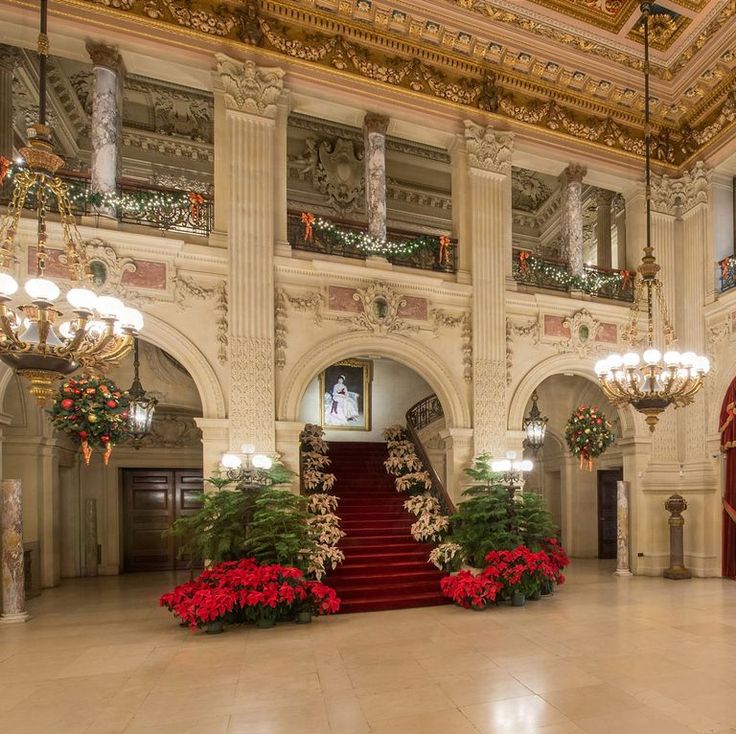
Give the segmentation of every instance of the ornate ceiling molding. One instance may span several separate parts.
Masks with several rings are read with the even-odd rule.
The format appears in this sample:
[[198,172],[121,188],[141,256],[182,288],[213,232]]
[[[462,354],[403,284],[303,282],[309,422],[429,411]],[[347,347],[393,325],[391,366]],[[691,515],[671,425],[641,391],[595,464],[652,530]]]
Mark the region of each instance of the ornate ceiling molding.
[[[593,95],[573,92],[541,79],[533,79],[499,66],[489,73],[489,62],[440,47],[431,47],[409,36],[400,38],[311,8],[297,7],[285,0],[248,0],[243,7],[215,4],[213,0],[193,0],[185,5],[177,0],[61,0],[65,4],[88,9],[93,5],[106,14],[122,15],[159,28],[228,39],[328,69],[359,76],[370,82],[427,95],[443,102],[490,113],[507,120],[634,156],[643,155],[643,120],[637,108],[625,109]],[[660,119],[656,136],[656,159],[667,167],[681,167],[698,152],[693,145],[706,146],[736,122],[736,103],[722,85],[713,106],[703,100],[698,121],[685,119],[678,125]],[[736,3],[730,2],[709,26],[718,21],[720,29],[736,12]],[[494,8],[489,3],[470,0],[456,0],[459,5],[482,12]],[[229,95],[233,101],[245,92],[228,71]],[[252,65],[248,85],[257,87],[264,84]],[[700,37],[700,48],[713,35],[704,30]],[[505,10],[502,20],[507,23],[510,11]],[[586,53],[595,53],[588,47],[579,48]],[[243,99],[253,101],[248,92]]]

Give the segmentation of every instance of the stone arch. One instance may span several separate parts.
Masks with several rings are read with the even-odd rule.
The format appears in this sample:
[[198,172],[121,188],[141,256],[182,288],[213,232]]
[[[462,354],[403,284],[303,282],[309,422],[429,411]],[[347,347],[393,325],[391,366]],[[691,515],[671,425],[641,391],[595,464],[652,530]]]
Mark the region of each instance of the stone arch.
[[[595,385],[599,384],[590,366],[584,366],[575,354],[562,354],[552,356],[540,362],[530,369],[518,384],[509,404],[507,430],[518,431],[522,424],[528,402],[535,388],[545,379],[556,374],[569,374],[581,377]],[[637,435],[637,424],[630,409],[619,407],[617,411],[624,436],[631,437]]]
[[461,388],[446,365],[439,360],[438,355],[426,347],[401,335],[384,335],[360,333],[347,333],[321,342],[300,357],[283,382],[284,387],[278,399],[278,420],[293,421],[298,420],[300,404],[309,384],[314,377],[331,364],[342,359],[367,354],[373,354],[392,359],[412,369],[430,385],[437,395],[443,407],[448,427],[471,427],[470,408]]

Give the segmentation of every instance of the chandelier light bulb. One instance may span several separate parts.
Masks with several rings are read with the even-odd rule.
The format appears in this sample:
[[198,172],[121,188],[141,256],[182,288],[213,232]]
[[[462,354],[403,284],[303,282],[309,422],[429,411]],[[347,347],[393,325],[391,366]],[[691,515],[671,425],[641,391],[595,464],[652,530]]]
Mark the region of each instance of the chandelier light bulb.
[[633,352],[629,352],[623,355],[623,365],[628,368],[633,368],[637,367],[640,362],[640,357],[637,353]]
[[98,297],[94,292],[88,289],[80,288],[73,288],[68,291],[66,295],[67,300],[74,310],[81,311],[94,311],[97,305]]
[[60,289],[54,282],[44,278],[32,278],[26,282],[24,288],[29,297],[34,301],[40,301],[48,303],[54,302],[60,296]]
[[654,348],[650,348],[645,350],[643,354],[643,360],[645,364],[650,365],[654,365],[658,364],[662,356],[660,351]]
[[65,321],[58,325],[58,330],[62,337],[67,340],[72,338],[74,334],[71,323],[70,321]]
[[107,318],[114,318],[119,320],[123,313],[125,306],[122,301],[117,298],[109,296],[100,296],[97,300],[96,308],[100,316]]
[[617,354],[611,354],[607,359],[609,370],[613,371],[620,368],[623,364],[623,359],[621,355]]
[[227,453],[222,455],[221,461],[221,465],[226,469],[236,469],[240,467],[242,462],[240,458],[233,454]]
[[252,462],[253,466],[258,469],[269,470],[273,465],[273,461],[270,457],[263,455],[257,454],[253,457]]
[[140,311],[134,308],[124,307],[120,317],[121,326],[129,327],[138,332],[142,330],[144,325],[144,318]]
[[8,273],[1,272],[0,275],[0,296],[11,297],[18,289],[18,282]]
[[686,352],[681,355],[681,362],[684,367],[689,368],[695,366],[697,355],[693,352]]
[[498,473],[503,473],[507,472],[511,470],[511,460],[507,459],[499,459],[491,461],[491,471]]
[[709,373],[710,369],[710,362],[708,358],[704,356],[697,357],[696,365],[696,369],[704,375]]
[[519,469],[523,472],[527,472],[532,471],[533,467],[533,463],[530,459],[526,459],[520,462],[521,465]]
[[595,374],[599,377],[606,375],[609,371],[608,364],[607,360],[603,359],[597,361],[594,368]]

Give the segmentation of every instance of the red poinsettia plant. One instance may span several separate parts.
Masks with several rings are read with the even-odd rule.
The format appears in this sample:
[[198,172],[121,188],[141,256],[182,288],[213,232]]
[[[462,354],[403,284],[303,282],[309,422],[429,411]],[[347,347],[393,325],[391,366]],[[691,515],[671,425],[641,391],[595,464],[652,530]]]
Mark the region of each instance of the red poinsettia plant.
[[51,407],[51,420],[55,428],[69,435],[80,444],[85,463],[89,464],[93,448],[102,449],[104,463],[107,464],[114,445],[126,437],[129,402],[128,393],[104,376],[85,374],[80,376],[67,378],[63,383]]
[[548,554],[543,550],[534,552],[522,545],[510,550],[495,550],[488,553],[485,559],[488,567],[493,569],[503,584],[504,592],[509,596],[516,592],[529,597],[539,590],[543,581],[554,581],[556,570]]
[[570,565],[570,560],[565,551],[556,537],[550,537],[543,540],[544,550],[548,555],[554,571],[554,582],[558,585],[565,583],[565,577],[561,570]]
[[336,613],[339,609],[340,601],[333,589],[321,583],[307,580],[300,569],[276,564],[259,565],[253,558],[217,564],[206,570],[196,579],[181,585],[161,597],[160,603],[192,628],[202,627],[213,622],[226,621],[243,623],[292,618],[306,608],[318,615]]
[[503,586],[493,568],[486,568],[477,575],[468,570],[463,570],[455,574],[444,577],[441,581],[441,588],[444,595],[463,608],[481,610],[494,603]]

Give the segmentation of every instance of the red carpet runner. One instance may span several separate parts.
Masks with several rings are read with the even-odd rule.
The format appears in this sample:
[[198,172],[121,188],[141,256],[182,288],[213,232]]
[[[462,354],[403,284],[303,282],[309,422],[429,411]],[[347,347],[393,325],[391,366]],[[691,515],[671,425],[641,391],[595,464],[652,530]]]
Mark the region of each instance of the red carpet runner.
[[383,463],[387,456],[385,443],[330,442],[331,471],[338,477],[334,492],[340,499],[337,512],[341,519],[341,526],[347,535],[339,544],[346,557],[345,562],[329,575],[326,582],[335,589],[342,601],[341,612],[359,612],[427,606],[447,603],[440,590],[440,580],[444,575],[426,560],[433,545],[416,542],[411,535],[410,528],[415,518],[402,507],[406,497],[395,490],[393,478],[386,473]]

